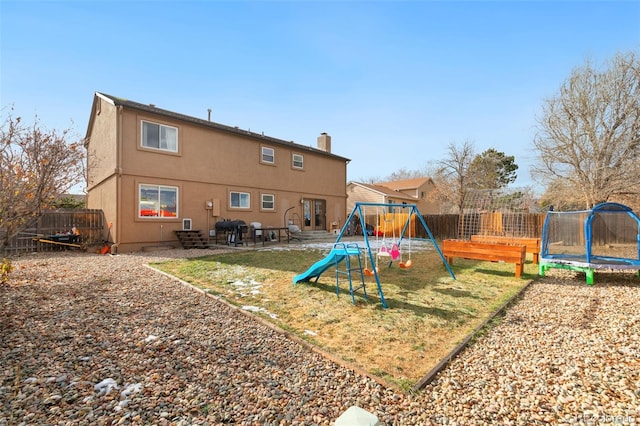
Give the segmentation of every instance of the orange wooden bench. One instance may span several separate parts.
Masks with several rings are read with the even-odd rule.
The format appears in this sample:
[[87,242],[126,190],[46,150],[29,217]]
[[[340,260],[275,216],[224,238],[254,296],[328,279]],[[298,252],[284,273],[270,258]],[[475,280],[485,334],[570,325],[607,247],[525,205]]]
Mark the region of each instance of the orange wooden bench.
[[443,255],[449,264],[453,266],[453,258],[460,258],[496,262],[515,263],[515,277],[520,278],[524,270],[524,266],[526,257],[526,249],[524,245],[513,245],[489,243],[459,240],[443,240],[442,249]]
[[485,235],[471,235],[471,241],[475,242],[494,243],[514,245],[524,245],[526,248],[526,253],[531,253],[533,258],[533,264],[539,264],[539,256],[541,249],[541,238],[523,237],[497,236]]

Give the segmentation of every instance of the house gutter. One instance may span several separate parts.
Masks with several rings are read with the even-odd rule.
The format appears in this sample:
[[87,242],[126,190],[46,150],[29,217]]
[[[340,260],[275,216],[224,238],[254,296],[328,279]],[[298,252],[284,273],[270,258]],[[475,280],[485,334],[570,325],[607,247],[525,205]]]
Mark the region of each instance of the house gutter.
[[[117,160],[115,172],[116,174],[116,187],[117,185],[116,194],[117,192],[116,201],[116,218],[122,218],[122,204],[121,200],[122,184],[121,180],[122,174],[122,139],[123,141],[122,131],[123,109],[122,105],[117,105],[117,123],[116,121],[117,128],[116,132],[117,136],[117,151],[116,156]],[[114,238],[114,243],[111,247],[111,254],[116,254],[118,250],[121,232],[121,227],[119,223],[117,223]]]

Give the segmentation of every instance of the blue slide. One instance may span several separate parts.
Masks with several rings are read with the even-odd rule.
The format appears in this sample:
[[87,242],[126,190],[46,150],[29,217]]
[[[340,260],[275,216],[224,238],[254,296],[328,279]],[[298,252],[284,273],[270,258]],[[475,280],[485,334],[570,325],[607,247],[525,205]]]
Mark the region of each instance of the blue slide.
[[334,247],[325,258],[314,263],[308,270],[301,274],[294,276],[293,281],[293,285],[302,282],[309,281],[314,278],[319,278],[319,276],[329,268],[335,265],[343,260],[347,254],[350,255],[359,255],[359,249],[355,247],[336,248]]

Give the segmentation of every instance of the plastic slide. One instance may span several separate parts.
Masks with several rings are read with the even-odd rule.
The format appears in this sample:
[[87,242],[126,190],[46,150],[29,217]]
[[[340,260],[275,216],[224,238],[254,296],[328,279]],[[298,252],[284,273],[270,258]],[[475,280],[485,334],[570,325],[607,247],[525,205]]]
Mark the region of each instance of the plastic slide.
[[329,268],[335,265],[343,260],[347,254],[352,255],[359,255],[359,248],[333,248],[326,257],[313,264],[308,270],[301,274],[294,276],[293,280],[293,284],[296,284],[300,282],[309,281],[314,278],[318,277]]

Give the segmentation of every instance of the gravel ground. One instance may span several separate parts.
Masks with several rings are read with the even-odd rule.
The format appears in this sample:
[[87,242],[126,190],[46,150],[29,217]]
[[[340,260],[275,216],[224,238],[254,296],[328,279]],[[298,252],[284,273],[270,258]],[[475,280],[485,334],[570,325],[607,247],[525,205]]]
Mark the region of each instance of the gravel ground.
[[615,280],[597,272],[595,287],[585,286],[584,276],[557,270],[530,286],[520,301],[510,308],[504,319],[449,364],[423,392],[407,396],[337,364],[245,314],[143,265],[167,257],[202,256],[208,251],[173,251],[113,256],[67,252],[16,258],[9,285],[0,286],[0,379],[0,425],[220,425],[330,425],[353,404],[375,414],[384,425],[425,425],[640,424],[640,284],[633,272]]

